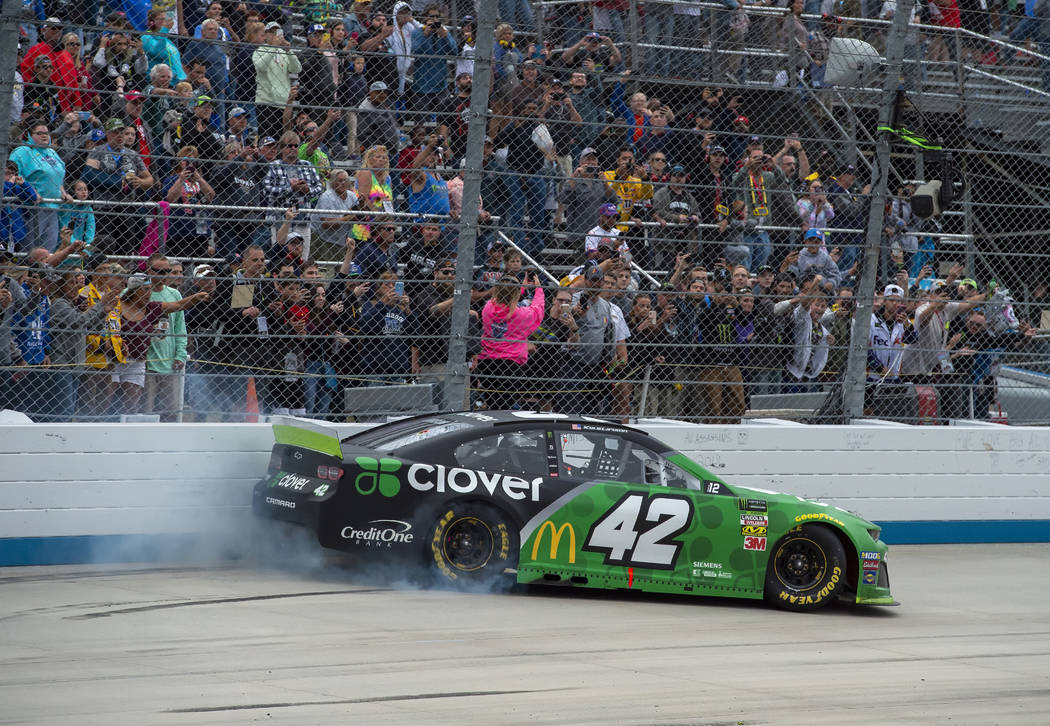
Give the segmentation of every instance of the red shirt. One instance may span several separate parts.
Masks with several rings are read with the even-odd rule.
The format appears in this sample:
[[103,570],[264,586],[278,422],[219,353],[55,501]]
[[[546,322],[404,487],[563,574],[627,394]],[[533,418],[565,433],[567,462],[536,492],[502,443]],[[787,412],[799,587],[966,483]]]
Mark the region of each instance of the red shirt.
[[78,88],[77,83],[78,75],[70,55],[63,50],[56,50],[42,40],[27,51],[19,68],[24,82],[28,83],[34,80],[33,70],[35,59],[40,56],[48,57],[52,63],[52,69],[51,82],[55,85],[61,87],[59,91],[59,100],[62,110],[73,110],[72,104],[67,109],[69,90]]
[[157,323],[164,315],[161,303],[151,301],[146,304],[144,317],[140,320],[132,321],[122,317],[120,333],[127,362],[138,361],[144,361]]

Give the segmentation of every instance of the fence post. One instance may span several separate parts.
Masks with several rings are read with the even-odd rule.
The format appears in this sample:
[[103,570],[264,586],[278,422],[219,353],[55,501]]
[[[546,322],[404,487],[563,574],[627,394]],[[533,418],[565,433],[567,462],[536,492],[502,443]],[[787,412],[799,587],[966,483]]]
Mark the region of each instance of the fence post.
[[7,2],[3,6],[0,18],[0,69],[7,68],[11,74],[8,82],[0,82],[0,120],[5,131],[0,137],[0,162],[5,168],[10,151],[11,144],[10,134],[6,132],[10,125],[14,83],[14,74],[17,69],[19,32],[18,15],[22,5],[14,2]]
[[[890,167],[890,137],[888,131],[878,131],[876,143],[876,164],[873,170],[868,223],[860,284],[855,296],[856,306],[851,326],[850,344],[843,390],[843,408],[847,418],[859,418],[863,416],[866,379],[867,350],[874,296],[880,259],[882,235]],[[880,128],[888,127],[892,119],[901,75],[905,40],[914,0],[899,0],[887,44],[885,75],[880,106],[879,123]]]
[[449,410],[460,410],[466,397],[468,332],[475,249],[478,233],[478,219],[483,157],[483,141],[486,133],[492,72],[492,57],[494,38],[494,23],[490,21],[497,15],[497,0],[481,0],[478,15],[476,49],[466,148],[461,223],[457,249],[456,276],[454,286],[447,366],[448,370],[444,394],[444,409]]
[[[642,53],[640,46],[640,28],[638,6],[637,0],[630,0],[629,5],[629,19],[630,35],[631,57],[631,67],[632,75],[637,75],[641,67]],[[653,49],[647,49],[647,53]]]

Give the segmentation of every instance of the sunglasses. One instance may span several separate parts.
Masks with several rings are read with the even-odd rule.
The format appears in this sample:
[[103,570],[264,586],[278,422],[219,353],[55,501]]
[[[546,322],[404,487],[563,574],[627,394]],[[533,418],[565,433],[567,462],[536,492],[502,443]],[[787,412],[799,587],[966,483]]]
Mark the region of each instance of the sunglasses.
[[283,147],[286,148],[298,148],[300,144],[294,143],[290,143],[288,144],[284,144]]
[[396,227],[384,226],[379,229],[380,232],[392,232],[396,231]]

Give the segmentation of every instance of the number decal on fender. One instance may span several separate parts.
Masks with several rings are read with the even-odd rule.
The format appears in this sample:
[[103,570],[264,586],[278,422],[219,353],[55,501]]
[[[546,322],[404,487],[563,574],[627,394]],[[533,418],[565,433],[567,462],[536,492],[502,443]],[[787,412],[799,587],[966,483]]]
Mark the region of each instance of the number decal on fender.
[[688,528],[693,511],[692,501],[685,497],[636,493],[628,493],[591,526],[582,549],[605,554],[604,565],[634,566],[658,569],[672,569],[684,544],[676,538]]

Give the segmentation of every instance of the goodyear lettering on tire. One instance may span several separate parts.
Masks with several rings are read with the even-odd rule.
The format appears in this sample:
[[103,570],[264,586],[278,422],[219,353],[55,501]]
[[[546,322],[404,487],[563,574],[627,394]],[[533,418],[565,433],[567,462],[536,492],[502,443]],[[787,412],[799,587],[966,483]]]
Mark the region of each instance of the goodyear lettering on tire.
[[454,512],[449,509],[438,522],[435,528],[431,544],[433,557],[436,565],[440,571],[450,579],[453,580],[458,577],[447,565],[442,554],[442,542],[447,525],[450,523],[454,516]]
[[828,581],[815,595],[793,595],[783,591],[779,593],[780,599],[795,605],[815,604],[819,603],[835,590],[836,586],[841,578],[841,568],[836,565],[833,570],[831,576]]

